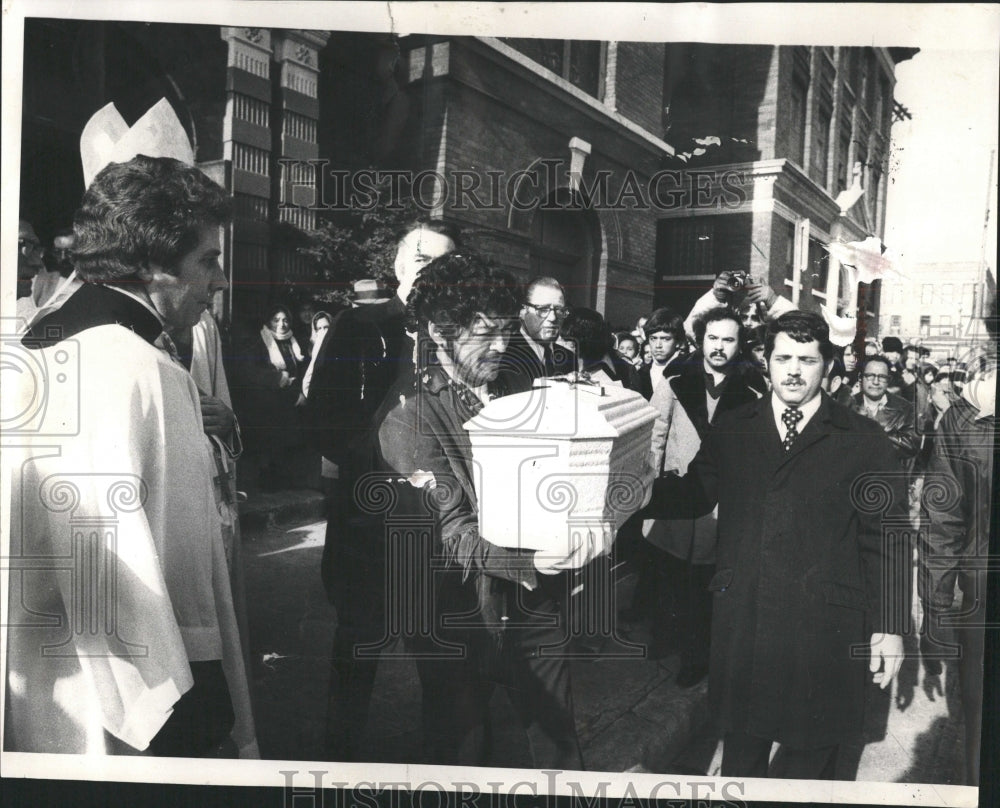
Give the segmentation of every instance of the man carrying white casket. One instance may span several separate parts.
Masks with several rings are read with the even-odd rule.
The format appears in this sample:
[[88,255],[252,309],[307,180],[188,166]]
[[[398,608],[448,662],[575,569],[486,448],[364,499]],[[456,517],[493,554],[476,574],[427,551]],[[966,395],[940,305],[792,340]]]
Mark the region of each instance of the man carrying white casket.
[[11,572],[6,746],[17,751],[207,756],[221,751],[256,756],[248,693],[213,482],[217,473],[206,440],[199,392],[189,372],[153,344],[164,330],[188,329],[197,323],[214,293],[228,286],[220,266],[219,228],[230,216],[227,193],[198,170],[174,158],[139,155],[106,165],[90,184],[74,221],[78,286],[59,308],[37,319],[21,342],[45,367],[56,368],[78,350],[80,375],[71,386],[52,373],[43,424],[19,437],[13,476],[12,556],[24,559],[23,570]]
[[[493,545],[479,531],[471,445],[463,424],[479,412],[487,401],[506,392],[497,378],[501,359],[517,322],[520,303],[515,279],[473,255],[454,253],[437,258],[423,270],[412,291],[407,310],[420,331],[417,375],[409,390],[392,390],[378,416],[378,450],[383,466],[400,482],[397,515],[404,508],[417,519],[430,513],[434,523],[431,547],[433,578],[430,607],[433,618],[433,637],[411,641],[423,687],[425,745],[431,763],[510,765],[505,761],[485,761],[483,752],[491,691],[497,683],[507,688],[528,732],[535,767],[579,770],[582,764],[573,716],[567,659],[538,653],[541,646],[558,644],[566,637],[557,620],[545,619],[557,611],[556,601],[540,583],[538,573],[552,574],[562,569],[577,568],[604,549],[602,542],[587,536],[561,556]],[[458,658],[439,653],[448,642],[463,650]]]

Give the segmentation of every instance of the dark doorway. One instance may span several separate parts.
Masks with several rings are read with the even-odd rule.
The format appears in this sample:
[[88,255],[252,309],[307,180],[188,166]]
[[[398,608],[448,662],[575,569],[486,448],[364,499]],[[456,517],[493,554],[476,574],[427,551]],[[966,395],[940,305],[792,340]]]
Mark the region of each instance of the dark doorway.
[[549,276],[559,281],[565,289],[567,306],[594,308],[596,300],[597,227],[596,217],[594,213],[572,204],[567,192],[558,193],[537,209],[532,220],[530,262],[532,277]]

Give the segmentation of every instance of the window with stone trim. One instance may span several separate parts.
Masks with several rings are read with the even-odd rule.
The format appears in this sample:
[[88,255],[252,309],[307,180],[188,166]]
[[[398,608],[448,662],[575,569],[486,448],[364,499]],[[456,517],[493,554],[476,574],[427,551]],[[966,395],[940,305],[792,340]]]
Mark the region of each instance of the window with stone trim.
[[602,41],[523,38],[502,38],[501,41],[572,84],[589,95],[603,101],[604,94],[603,72],[606,61],[607,43]]
[[696,217],[687,219],[664,219],[657,222],[657,231],[655,261],[658,277],[701,275],[714,275],[714,258],[713,249],[714,223],[711,217]]

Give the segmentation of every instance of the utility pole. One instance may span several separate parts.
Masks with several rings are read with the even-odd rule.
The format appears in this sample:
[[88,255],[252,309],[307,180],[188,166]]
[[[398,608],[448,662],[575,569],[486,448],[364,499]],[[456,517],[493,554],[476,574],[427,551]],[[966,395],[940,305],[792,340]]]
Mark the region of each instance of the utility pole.
[[984,221],[981,243],[981,252],[976,294],[977,300],[974,306],[967,334],[972,341],[980,337],[980,324],[986,315],[985,308],[985,302],[987,294],[987,281],[986,274],[988,270],[986,255],[986,250],[993,185],[993,173],[996,154],[996,150],[991,150],[989,169],[987,176],[987,188]]

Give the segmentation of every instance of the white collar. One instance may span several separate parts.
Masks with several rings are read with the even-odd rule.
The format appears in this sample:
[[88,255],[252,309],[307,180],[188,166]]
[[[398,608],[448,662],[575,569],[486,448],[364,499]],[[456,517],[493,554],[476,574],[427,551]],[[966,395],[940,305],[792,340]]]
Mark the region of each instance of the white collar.
[[130,290],[120,286],[114,285],[105,285],[106,287],[131,298],[143,306],[155,316],[163,328],[166,329],[166,324],[164,319],[160,313],[156,310],[148,296],[144,295],[140,295]]

